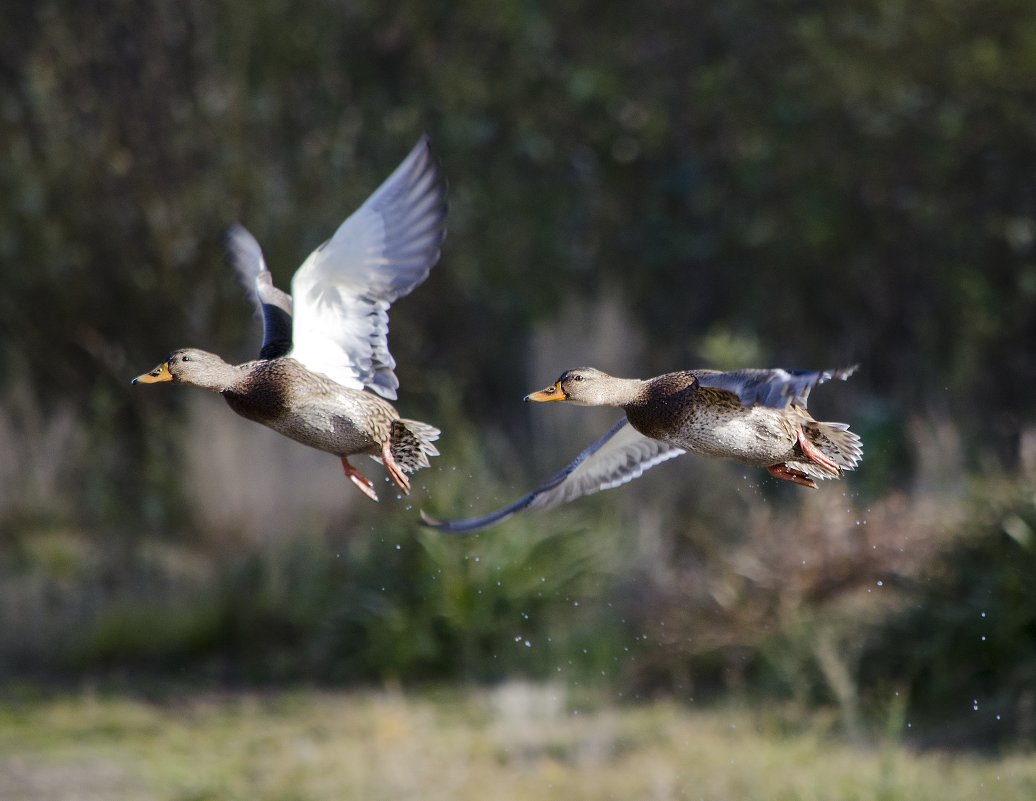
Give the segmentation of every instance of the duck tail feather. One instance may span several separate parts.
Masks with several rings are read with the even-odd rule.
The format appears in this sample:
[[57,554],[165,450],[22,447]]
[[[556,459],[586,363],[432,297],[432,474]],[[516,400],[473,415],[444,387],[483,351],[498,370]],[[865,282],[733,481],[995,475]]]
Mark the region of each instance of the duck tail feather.
[[391,447],[392,455],[398,465],[406,472],[411,473],[429,466],[429,457],[437,456],[439,453],[433,442],[437,440],[441,434],[440,430],[424,422],[406,419],[393,420],[391,435]]
[[812,477],[823,479],[840,477],[842,471],[855,469],[862,459],[863,453],[862,442],[858,435],[849,430],[848,424],[842,423],[811,421],[804,425],[806,436],[821,452],[838,466],[839,470],[838,474],[833,474],[822,466],[809,462],[799,465]]

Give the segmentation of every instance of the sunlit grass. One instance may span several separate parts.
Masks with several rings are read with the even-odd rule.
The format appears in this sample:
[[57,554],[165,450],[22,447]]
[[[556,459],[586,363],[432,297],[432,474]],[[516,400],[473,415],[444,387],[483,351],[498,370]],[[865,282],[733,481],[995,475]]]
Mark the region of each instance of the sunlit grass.
[[822,718],[777,721],[775,715],[734,708],[697,711],[667,703],[623,707],[571,705],[561,688],[510,684],[496,690],[408,695],[392,691],[335,693],[313,692],[187,697],[155,703],[87,694],[50,700],[6,703],[0,709],[0,797],[8,801],[67,799],[314,801],[350,799],[448,799],[455,801],[530,799],[754,799],[795,800],[861,799],[965,801],[978,798],[1029,799],[1036,793],[1036,757],[1022,754],[991,759],[944,753],[917,754],[893,744],[868,747],[850,745],[832,734]]

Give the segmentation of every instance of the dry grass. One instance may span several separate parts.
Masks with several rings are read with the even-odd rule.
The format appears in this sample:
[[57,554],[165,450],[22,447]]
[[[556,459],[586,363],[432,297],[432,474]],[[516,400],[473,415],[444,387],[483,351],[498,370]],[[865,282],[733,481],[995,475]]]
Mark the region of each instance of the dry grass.
[[332,693],[306,692],[191,698],[156,705],[133,700],[84,696],[4,706],[0,716],[0,797],[8,801],[159,799],[174,801],[283,801],[363,799],[485,800],[678,799],[861,799],[962,801],[980,798],[1027,799],[1036,795],[1036,756],[1018,755],[989,760],[970,756],[913,753],[896,746],[865,749],[840,742],[819,719],[791,721],[785,716],[735,709],[692,711],[671,704],[573,709],[560,688],[509,684],[494,691],[411,696],[396,692]]

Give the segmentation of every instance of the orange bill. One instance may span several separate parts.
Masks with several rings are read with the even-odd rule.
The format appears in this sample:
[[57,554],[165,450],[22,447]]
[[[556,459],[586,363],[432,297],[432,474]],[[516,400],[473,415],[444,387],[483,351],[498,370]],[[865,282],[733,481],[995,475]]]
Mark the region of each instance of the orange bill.
[[524,401],[531,401],[540,402],[559,401],[567,400],[565,394],[561,387],[560,382],[558,382],[544,389],[525,396]]
[[172,381],[173,377],[168,368],[168,364],[164,362],[152,370],[133,379],[131,383],[135,384],[140,383],[155,383]]

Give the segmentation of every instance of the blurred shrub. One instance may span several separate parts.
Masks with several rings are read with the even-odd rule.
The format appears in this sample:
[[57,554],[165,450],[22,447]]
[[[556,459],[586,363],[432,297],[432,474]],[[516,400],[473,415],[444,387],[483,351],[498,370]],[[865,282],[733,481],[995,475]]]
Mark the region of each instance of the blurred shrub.
[[[914,738],[978,744],[1033,736],[1033,683],[1036,676],[1036,604],[1032,592],[1036,508],[1030,482],[983,485],[970,505],[894,493],[864,507],[836,491],[769,498],[769,485],[748,491],[709,481],[700,514],[675,537],[669,522],[652,518],[653,504],[635,505],[633,515],[616,515],[618,493],[586,500],[551,517],[530,515],[475,537],[450,537],[417,528],[413,510],[387,506],[327,530],[302,530],[265,541],[200,539],[193,545],[155,540],[99,542],[81,531],[38,526],[9,539],[0,561],[3,633],[0,669],[38,675],[133,674],[222,681],[421,682],[459,679],[481,682],[517,675],[580,684],[607,682],[627,698],[662,693],[699,702],[732,691],[760,698],[791,698],[803,705],[830,704],[839,708],[844,730],[855,736],[892,724],[883,718],[894,706]],[[439,480],[437,506],[459,490],[451,481]],[[460,455],[477,453],[477,442],[458,431]],[[693,463],[707,473],[727,466]],[[648,483],[623,492],[650,491]]]
[[631,613],[657,648],[642,654],[630,677],[647,691],[653,688],[703,698],[718,690],[735,690],[795,698],[801,702],[832,701],[854,705],[843,685],[846,672],[855,683],[859,640],[903,600],[900,588],[918,574],[953,534],[949,524],[956,511],[894,493],[866,506],[836,491],[770,498],[743,498],[736,489],[718,490],[704,502],[707,511],[685,527],[667,566],[673,575],[665,583],[641,575]]
[[[601,519],[576,531],[544,530],[536,518],[481,536],[457,538],[421,529],[414,510],[388,504],[332,530],[289,533],[265,542],[200,539],[195,545],[171,543],[159,549],[148,537],[114,569],[86,571],[70,577],[66,562],[40,540],[21,570],[32,574],[37,593],[19,597],[20,620],[47,619],[49,635],[29,654],[18,640],[5,641],[1,650],[20,659],[8,665],[32,673],[44,666],[60,675],[103,675],[111,671],[177,678],[193,676],[223,681],[418,682],[451,680],[488,681],[516,675],[585,681],[592,670],[598,681],[612,678],[627,638],[626,627],[609,613],[609,599],[623,560],[621,530]],[[101,565],[103,551],[86,536],[79,536],[84,564]],[[46,603],[60,585],[68,599],[67,607]],[[8,584],[9,596],[19,595],[16,584]]]
[[[569,630],[579,628],[580,600],[602,600],[610,565],[601,559],[594,542],[598,535],[584,531],[560,535],[514,530],[476,539],[449,538],[434,532],[410,533],[394,545],[382,538],[370,546],[370,555],[357,567],[347,593],[336,598],[315,639],[334,678],[382,679],[386,678],[491,680],[514,674],[543,678],[559,665],[571,665],[573,645]],[[615,634],[600,629],[583,633],[592,638],[614,638]]]
[[942,552],[910,586],[903,605],[874,632],[862,658],[862,682],[867,692],[882,693],[894,687],[907,692],[912,733],[930,744],[992,744],[1005,740],[1036,738],[1036,525],[1036,494],[1030,481],[1011,482],[1001,480],[983,485],[983,497],[975,514],[963,524],[953,546]]
[[[622,628],[595,618],[613,568],[598,546],[602,534],[531,535],[524,530],[485,539],[458,539],[416,530],[409,519],[336,545],[323,537],[291,538],[276,547],[216,560],[211,580],[191,593],[183,589],[162,599],[134,589],[137,576],[129,574],[124,585],[72,627],[67,620],[61,635],[33,659],[85,673],[132,669],[176,677],[197,676],[237,681],[308,680],[342,682],[421,681],[459,678],[482,681],[517,675],[542,678],[559,674],[584,678],[583,668],[622,633]],[[595,642],[593,655],[583,650],[588,642]]]

